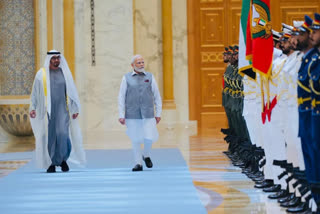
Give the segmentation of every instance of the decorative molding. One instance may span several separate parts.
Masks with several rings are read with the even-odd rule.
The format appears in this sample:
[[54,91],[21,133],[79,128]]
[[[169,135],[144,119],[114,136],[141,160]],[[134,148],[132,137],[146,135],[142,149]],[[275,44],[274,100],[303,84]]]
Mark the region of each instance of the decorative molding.
[[222,51],[220,52],[201,52],[201,62],[204,63],[219,63],[223,61]]
[[163,109],[176,109],[176,105],[174,100],[163,100]]

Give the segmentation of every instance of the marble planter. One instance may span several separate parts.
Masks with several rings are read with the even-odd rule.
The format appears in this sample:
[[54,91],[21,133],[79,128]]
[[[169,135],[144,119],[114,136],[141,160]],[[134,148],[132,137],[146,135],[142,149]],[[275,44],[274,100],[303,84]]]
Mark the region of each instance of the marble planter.
[[32,136],[33,134],[30,122],[29,115],[29,99],[9,99],[7,100],[0,100],[0,126],[7,132],[12,135],[17,136]]

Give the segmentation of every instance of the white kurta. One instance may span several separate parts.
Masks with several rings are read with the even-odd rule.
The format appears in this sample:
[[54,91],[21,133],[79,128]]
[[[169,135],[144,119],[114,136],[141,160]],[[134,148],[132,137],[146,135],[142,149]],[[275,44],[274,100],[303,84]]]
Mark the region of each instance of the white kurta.
[[[51,160],[48,153],[48,111],[50,104],[45,102],[51,101],[50,92],[50,82],[49,69],[40,69],[37,73],[34,82],[31,95],[30,111],[35,110],[36,112],[36,118],[32,118],[30,119],[32,127],[36,141],[36,158],[37,166],[41,168],[48,168],[51,164]],[[69,161],[79,165],[84,165],[85,161],[85,155],[84,151],[82,147],[82,137],[80,127],[78,123],[78,119],[74,119],[70,118],[69,132],[72,148],[70,156],[68,160]],[[78,113],[79,106],[76,107],[69,102],[68,105],[69,111],[69,115],[73,114]],[[66,76],[63,71],[65,77],[67,88],[68,88],[70,84],[74,84]],[[67,89],[67,95],[70,100],[71,98]],[[45,90],[47,90],[47,99],[45,96]],[[44,78],[43,74],[44,70],[46,74]],[[46,82],[46,87],[44,87],[44,82]]]
[[[146,118],[144,119],[127,119],[125,120],[127,128],[126,132],[132,142],[137,143],[143,143],[145,138],[153,142],[157,142],[159,136],[156,125],[156,121],[155,118]],[[127,82],[125,77],[123,77],[121,82],[119,94],[118,98],[119,118],[125,118],[125,100],[127,88]],[[155,117],[160,117],[162,110],[162,102],[159,90],[155,79],[152,74],[152,82],[151,87],[154,98],[155,110]],[[133,70],[132,75],[136,74]]]

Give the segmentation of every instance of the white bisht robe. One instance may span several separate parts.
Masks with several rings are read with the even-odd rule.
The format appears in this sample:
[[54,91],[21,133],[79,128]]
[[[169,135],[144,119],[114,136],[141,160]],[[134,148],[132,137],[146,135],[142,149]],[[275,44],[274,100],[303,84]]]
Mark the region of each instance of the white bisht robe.
[[[31,125],[33,130],[36,142],[36,148],[35,150],[37,167],[44,168],[48,168],[51,164],[51,160],[48,151],[48,115],[50,118],[51,112],[51,99],[50,86],[49,63],[52,56],[47,56],[44,68],[41,68],[37,73],[33,85],[30,101],[30,111],[36,110],[36,118],[30,118]],[[78,165],[82,166],[86,163],[85,153],[82,146],[82,136],[79,124],[78,119],[72,119],[72,115],[80,112],[80,104],[78,95],[68,66],[63,56],[60,54],[61,60],[60,67],[61,67],[66,83],[68,103],[69,115],[70,115],[69,136],[71,142],[72,148],[68,162],[69,161]],[[70,102],[71,99],[74,102]]]

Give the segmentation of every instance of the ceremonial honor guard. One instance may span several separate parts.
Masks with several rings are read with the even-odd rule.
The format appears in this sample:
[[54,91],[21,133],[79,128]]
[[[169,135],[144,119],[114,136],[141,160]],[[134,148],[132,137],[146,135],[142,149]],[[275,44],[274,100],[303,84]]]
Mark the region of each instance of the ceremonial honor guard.
[[319,52],[320,44],[320,14],[316,13],[315,18],[311,27],[312,30],[310,39],[312,45],[314,49],[313,52],[315,53],[312,57],[310,64],[307,69],[308,73],[308,77],[310,80],[310,87],[309,87],[311,94],[311,119],[308,132],[311,132],[311,141],[307,142],[303,142],[308,144],[308,150],[304,151],[304,154],[307,153],[308,159],[306,164],[308,171],[306,170],[308,177],[308,181],[311,187],[312,195],[319,208],[320,208],[320,56]]

